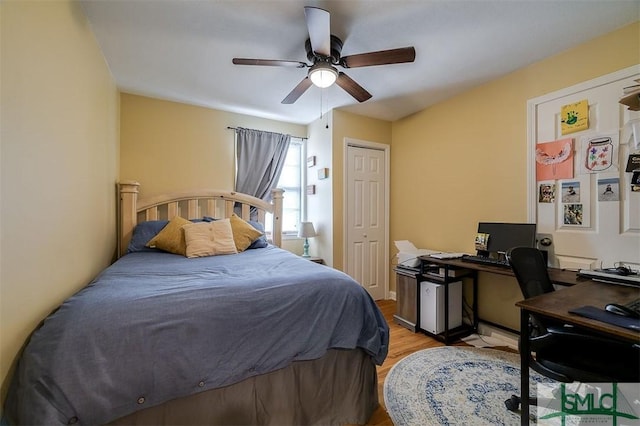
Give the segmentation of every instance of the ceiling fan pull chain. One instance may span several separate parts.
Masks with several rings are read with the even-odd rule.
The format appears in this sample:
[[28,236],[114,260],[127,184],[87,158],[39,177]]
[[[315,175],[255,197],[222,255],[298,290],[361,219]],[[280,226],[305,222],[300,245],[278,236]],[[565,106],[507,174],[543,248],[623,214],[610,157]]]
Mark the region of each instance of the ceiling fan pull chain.
[[325,118],[326,113],[325,108],[326,103],[327,105],[326,98],[326,90],[328,89],[320,89],[320,118],[321,120]]
[[[328,115],[329,95],[327,89],[319,89],[321,90],[320,97],[320,120],[325,119],[325,128],[327,129],[329,128],[328,123]],[[324,108],[325,106],[326,104],[326,109]]]
[[328,114],[329,98],[328,87],[327,89],[323,89],[323,92],[326,91],[326,100],[325,105],[326,103],[325,118],[325,128],[327,129],[329,128],[328,123]]

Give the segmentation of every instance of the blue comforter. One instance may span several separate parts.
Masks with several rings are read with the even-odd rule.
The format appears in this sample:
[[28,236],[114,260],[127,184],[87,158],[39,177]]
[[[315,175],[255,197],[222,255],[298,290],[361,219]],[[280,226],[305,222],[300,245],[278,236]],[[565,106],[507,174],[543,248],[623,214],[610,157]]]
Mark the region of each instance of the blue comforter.
[[22,424],[103,424],[138,410],[175,398],[235,383],[247,378],[282,368],[297,360],[310,360],[322,357],[329,348],[362,348],[380,365],[385,358],[388,348],[388,327],[375,303],[361,286],[342,272],[305,260],[286,251],[271,246],[234,255],[190,259],[167,253],[140,252],[128,254],[109,267],[88,286],[66,301],[33,334],[21,358],[6,404],[6,415]]

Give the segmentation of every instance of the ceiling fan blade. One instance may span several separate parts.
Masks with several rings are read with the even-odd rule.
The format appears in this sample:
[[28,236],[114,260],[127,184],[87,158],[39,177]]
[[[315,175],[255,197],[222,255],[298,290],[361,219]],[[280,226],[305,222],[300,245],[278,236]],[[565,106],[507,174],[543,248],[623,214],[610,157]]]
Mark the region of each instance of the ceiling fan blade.
[[305,18],[309,33],[312,50],[316,53],[326,57],[330,56],[331,51],[330,36],[330,15],[328,11],[320,8],[312,7],[305,7]]
[[344,73],[339,71],[339,75],[335,83],[343,89],[353,97],[360,102],[364,102],[372,97],[372,95],[356,82]]
[[413,62],[415,59],[415,47],[404,47],[406,48],[401,48],[372,52],[347,56],[341,59],[341,65],[347,68],[392,64],[400,63]]
[[311,80],[307,76],[280,102],[283,104],[293,104],[312,84]]
[[308,66],[306,63],[297,61],[279,60],[256,59],[242,58],[233,58],[232,63],[238,65],[249,65],[270,66],[293,67],[299,68],[303,68]]

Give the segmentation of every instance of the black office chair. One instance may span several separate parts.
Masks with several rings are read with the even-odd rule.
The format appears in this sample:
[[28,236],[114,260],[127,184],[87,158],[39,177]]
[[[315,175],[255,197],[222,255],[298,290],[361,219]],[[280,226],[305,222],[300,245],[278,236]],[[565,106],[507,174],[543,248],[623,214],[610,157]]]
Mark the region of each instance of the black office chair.
[[[640,348],[636,345],[619,341],[570,325],[530,315],[529,328],[530,337],[529,341],[531,350],[530,365],[533,370],[556,381],[565,382],[640,382]],[[517,247],[508,251],[506,255],[525,299],[551,292],[555,290],[548,274],[546,262],[541,252],[537,248]],[[516,411],[520,403],[520,398],[513,396],[504,403],[510,411]],[[536,405],[535,398],[530,398],[531,404]]]

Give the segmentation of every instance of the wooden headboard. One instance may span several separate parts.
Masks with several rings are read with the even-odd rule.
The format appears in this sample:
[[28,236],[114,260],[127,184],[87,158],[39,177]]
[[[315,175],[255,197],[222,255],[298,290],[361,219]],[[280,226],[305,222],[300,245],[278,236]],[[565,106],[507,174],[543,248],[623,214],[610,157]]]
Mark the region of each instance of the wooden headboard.
[[[138,190],[140,183],[133,181],[125,181],[118,184],[118,257],[123,256],[126,252],[133,230],[138,222],[150,220],[169,220],[176,216],[180,216],[189,219],[200,218],[207,216],[218,218],[228,218],[236,211],[244,220],[250,220],[250,211],[253,206],[257,212],[257,221],[265,224],[266,213],[271,213],[273,218],[272,237],[272,243],[277,246],[281,246],[283,189],[273,189],[272,194],[272,202],[270,203],[249,195],[231,191],[219,190],[202,190],[164,194],[144,199],[138,199]],[[240,211],[233,209],[240,205]]]

